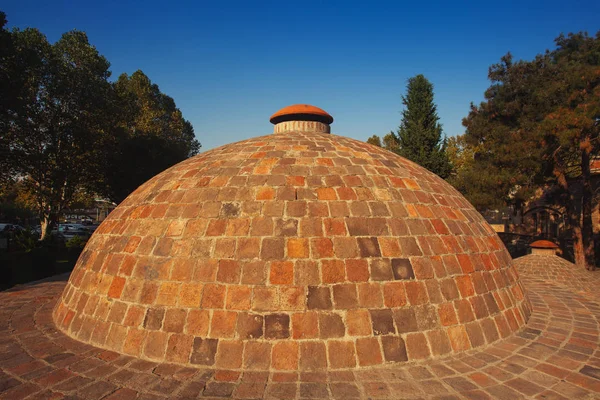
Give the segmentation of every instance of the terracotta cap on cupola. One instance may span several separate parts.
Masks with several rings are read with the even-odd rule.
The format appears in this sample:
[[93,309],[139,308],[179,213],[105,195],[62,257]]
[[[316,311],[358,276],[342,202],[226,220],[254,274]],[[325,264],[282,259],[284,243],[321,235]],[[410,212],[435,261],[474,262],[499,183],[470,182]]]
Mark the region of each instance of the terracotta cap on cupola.
[[325,111],[317,107],[306,104],[295,104],[281,109],[271,116],[270,122],[274,124],[274,133],[297,132],[307,132],[330,133],[330,125],[333,121],[333,117]]
[[529,245],[532,250],[532,254],[536,255],[540,255],[551,256],[556,255],[556,252],[559,247],[558,245],[550,241],[546,240],[538,240],[533,242]]

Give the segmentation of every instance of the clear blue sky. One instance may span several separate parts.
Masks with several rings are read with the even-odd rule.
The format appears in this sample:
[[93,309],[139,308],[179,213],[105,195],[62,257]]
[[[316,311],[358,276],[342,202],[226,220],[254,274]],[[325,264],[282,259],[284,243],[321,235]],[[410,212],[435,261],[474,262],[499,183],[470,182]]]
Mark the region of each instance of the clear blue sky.
[[445,133],[450,137],[463,132],[461,121],[468,112],[470,102],[480,102],[488,85],[487,69],[509,50],[517,58],[529,59],[553,45],[553,40],[558,34],[585,30],[592,34],[600,29],[600,1],[392,1],[206,1],[93,2],[9,0],[0,6],[7,15],[10,27],[37,27],[55,42],[65,30],[78,29],[87,32],[90,40],[112,64],[113,77],[141,69],[167,94],[173,97],[186,118],[191,121],[205,150],[238,140],[271,133],[270,115],[282,107],[296,103],[309,103],[325,109],[334,117],[333,133],[364,140],[373,134],[383,135],[399,126],[402,96],[409,77],[422,73],[434,84],[436,101]]

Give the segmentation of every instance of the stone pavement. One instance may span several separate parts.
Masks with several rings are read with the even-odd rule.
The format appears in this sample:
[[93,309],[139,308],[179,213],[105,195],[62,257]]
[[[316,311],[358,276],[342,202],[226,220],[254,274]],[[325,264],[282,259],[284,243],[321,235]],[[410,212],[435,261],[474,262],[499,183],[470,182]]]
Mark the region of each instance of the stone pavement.
[[599,296],[592,291],[600,282],[599,273],[589,273],[589,280],[598,282],[587,290],[570,287],[568,281],[561,282],[520,271],[523,282],[533,306],[533,313],[526,327],[512,337],[485,348],[431,361],[339,372],[304,372],[296,373],[215,371],[144,361],[77,342],[58,331],[51,318],[51,311],[65,285],[66,277],[31,284],[0,293],[0,399],[158,399],[177,398],[294,399],[299,398],[448,399],[600,399]]

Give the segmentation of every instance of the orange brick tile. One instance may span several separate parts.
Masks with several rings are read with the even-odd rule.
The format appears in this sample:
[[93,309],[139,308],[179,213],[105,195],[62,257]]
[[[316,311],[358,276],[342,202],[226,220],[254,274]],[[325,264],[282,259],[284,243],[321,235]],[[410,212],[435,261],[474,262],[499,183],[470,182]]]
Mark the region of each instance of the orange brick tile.
[[108,296],[111,298],[120,298],[122,292],[125,285],[126,281],[123,277],[114,276],[112,282],[108,291]]
[[298,356],[299,350],[297,342],[284,341],[274,344],[272,351],[272,359],[271,364],[274,369],[279,370],[297,370],[298,366]]
[[236,340],[219,340],[216,356],[216,367],[226,369],[235,369],[240,368],[242,364],[243,348],[243,342]]
[[149,358],[155,360],[160,360],[164,359],[168,341],[168,334],[164,332],[158,331],[150,331],[147,335],[143,352],[144,355]]
[[324,258],[333,257],[334,253],[333,252],[333,242],[328,238],[314,238],[310,240],[312,252],[314,257],[318,259]]
[[346,225],[344,219],[340,218],[325,218],[323,222],[324,222],[325,236],[343,236],[347,235]]
[[176,305],[179,294],[181,284],[174,282],[164,282],[159,285],[158,293],[155,304],[159,305],[172,306]]
[[236,238],[218,238],[215,242],[214,252],[213,253],[213,257],[217,259],[230,259],[235,257],[236,251]]
[[364,282],[368,281],[370,276],[369,271],[368,264],[367,260],[361,259],[345,259],[346,273],[349,281],[356,282]]
[[238,259],[253,259],[258,257],[260,252],[260,248],[261,240],[258,238],[239,238],[237,241],[236,252]]
[[276,287],[253,287],[252,309],[254,310],[267,311],[271,310],[275,310],[279,308],[279,298],[278,291]]
[[345,263],[341,260],[322,260],[321,265],[322,281],[325,283],[336,283],[345,281]]
[[183,233],[186,225],[186,221],[184,220],[177,220],[170,223],[165,234],[166,236],[171,237],[181,236]]
[[359,307],[372,308],[378,308],[383,306],[382,284],[378,283],[361,283],[357,285],[358,291]]
[[191,335],[178,334],[174,334],[169,337],[167,346],[166,355],[166,360],[171,362],[180,363],[188,363],[192,349],[193,339]]
[[225,219],[213,219],[209,222],[205,235],[208,236],[223,236],[225,232],[227,226],[227,222],[229,222]]
[[145,338],[148,333],[146,330],[130,328],[127,333],[123,347],[123,352],[130,355],[138,357],[141,356]]
[[195,283],[183,283],[180,290],[179,297],[179,305],[185,307],[199,307],[203,288],[203,284]]
[[346,323],[348,334],[351,336],[366,336],[372,334],[372,326],[370,317],[370,313],[366,310],[362,309],[358,309],[356,310],[348,310],[346,316]]
[[228,311],[214,310],[211,321],[211,327],[209,335],[214,338],[229,338],[233,337],[235,333],[235,329],[237,318],[237,313]]
[[203,291],[202,295],[201,306],[203,308],[213,308],[222,309],[224,305],[225,298],[225,294],[226,290],[224,285],[216,284],[206,284]]
[[217,276],[217,281],[225,283],[239,283],[241,275],[241,266],[237,260],[228,260],[220,259]]
[[310,339],[317,338],[319,334],[318,329],[318,316],[316,312],[305,312],[303,313],[296,313],[292,314],[291,322],[292,326],[292,337],[295,339]]
[[183,259],[177,259],[173,261],[173,267],[171,271],[171,275],[170,279],[178,281],[189,281],[192,279],[195,266],[195,260],[186,259],[182,258]]
[[406,338],[406,343],[407,353],[410,360],[415,360],[428,358],[430,355],[430,350],[426,338],[424,334],[419,332],[420,333],[409,333]]
[[245,286],[232,285],[228,287],[227,291],[226,308],[236,310],[246,310],[250,309],[251,303],[252,288]]
[[136,250],[138,246],[141,241],[141,237],[137,236],[132,236],[134,237],[130,237],[128,242],[124,249],[124,251],[130,253],[134,253]]
[[285,261],[272,261],[270,267],[270,271],[269,280],[271,284],[275,284],[284,285],[293,284],[294,274],[294,266],[293,262]]
[[123,325],[128,326],[136,327],[141,325],[144,319],[146,309],[140,306],[130,305],[125,316],[123,323]]
[[350,341],[331,341],[327,343],[329,364],[331,368],[351,368],[356,366],[356,354],[355,350],[354,343]]
[[286,179],[286,184],[290,186],[304,186],[305,184],[305,177],[303,176],[287,176]]
[[407,298],[404,283],[400,282],[386,282],[383,287],[384,299],[384,305],[389,308],[406,306],[407,302]]
[[383,362],[381,350],[379,342],[376,338],[359,338],[356,342],[356,350],[360,367],[361,366],[367,366],[380,364]]
[[462,297],[468,297],[473,295],[476,293],[475,292],[470,275],[465,275],[461,276],[458,276],[455,278],[456,284]]
[[295,286],[289,287],[285,286],[280,288],[280,310],[304,310],[306,307],[306,291],[305,287],[301,286]]
[[403,255],[398,241],[396,238],[386,237],[378,237],[379,246],[383,257],[400,257]]
[[226,229],[225,234],[227,236],[245,236],[249,233],[250,227],[250,219],[246,218],[242,219],[232,219],[228,220]]
[[304,238],[291,238],[287,240],[287,256],[290,258],[307,258],[310,256],[308,239]]
[[465,254],[457,254],[456,257],[461,267],[462,271],[466,274],[474,272],[474,268],[473,264],[469,255]]
[[438,312],[441,322],[443,326],[447,326],[454,325],[458,323],[457,317],[452,303],[444,303],[439,305]]
[[411,281],[409,282],[405,282],[405,287],[407,294],[408,299],[411,305],[415,305],[424,304],[428,302],[428,296],[426,287],[424,283],[419,281]]
[[184,326],[184,332],[196,336],[203,337],[207,336],[209,330],[210,324],[210,313],[208,310],[204,310],[192,309],[188,313],[186,322]]
[[451,345],[454,351],[461,351],[470,349],[471,347],[470,343],[465,327],[461,325],[455,325],[457,326],[452,326],[447,329],[448,336],[450,340]]
[[257,189],[256,194],[256,200],[273,200],[275,196],[275,189],[274,189],[270,187],[262,187]]
[[317,198],[320,200],[337,200],[337,196],[335,190],[332,188],[317,188],[316,193],[317,191]]

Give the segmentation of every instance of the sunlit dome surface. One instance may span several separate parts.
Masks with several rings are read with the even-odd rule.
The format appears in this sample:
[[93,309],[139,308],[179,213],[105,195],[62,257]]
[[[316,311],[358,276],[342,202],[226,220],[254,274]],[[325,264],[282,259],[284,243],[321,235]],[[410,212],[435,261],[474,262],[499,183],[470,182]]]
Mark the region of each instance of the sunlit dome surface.
[[59,328],[77,340],[145,359],[213,368],[295,370],[342,369],[431,358],[485,346],[511,334],[525,324],[531,310],[507,251],[491,227],[455,189],[431,172],[386,150],[349,138],[328,134],[329,124],[320,112],[292,121],[285,118],[275,120],[275,134],[233,143],[201,154],[176,165],[146,182],[117,207],[96,231],[80,257],[53,315]]

